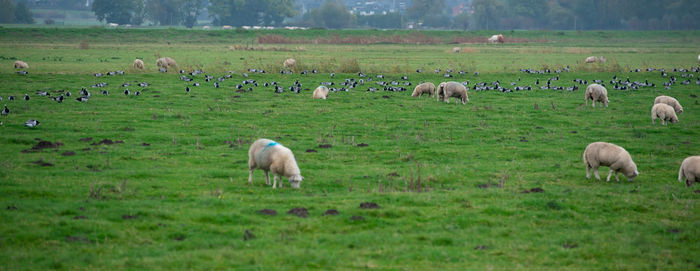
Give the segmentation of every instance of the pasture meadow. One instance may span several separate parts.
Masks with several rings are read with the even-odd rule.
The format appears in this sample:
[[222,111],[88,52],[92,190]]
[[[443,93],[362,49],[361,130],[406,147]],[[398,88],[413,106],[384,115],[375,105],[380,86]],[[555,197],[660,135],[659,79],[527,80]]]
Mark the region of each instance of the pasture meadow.
[[[285,270],[308,269],[455,270],[514,269],[691,270],[700,267],[697,251],[700,241],[699,186],[687,187],[676,179],[682,159],[699,153],[700,135],[699,72],[672,69],[697,67],[698,32],[587,32],[513,31],[515,37],[541,41],[499,45],[450,43],[460,35],[484,37],[486,33],[426,31],[420,35],[437,38],[434,44],[381,43],[377,44],[261,44],[258,37],[270,34],[310,40],[331,36],[390,36],[416,35],[404,32],[360,31],[201,31],[168,29],[12,28],[0,28],[0,97],[11,113],[0,118],[0,270],[164,270],[197,269]],[[248,184],[248,147],[257,138],[273,138],[293,151],[305,179],[299,189],[266,187],[262,171],[256,170],[252,184]],[[626,147],[641,172],[634,182],[605,182],[607,167],[600,168],[602,180],[586,180],[582,154],[588,142],[608,141]],[[434,98],[409,96],[417,83],[450,81],[469,82],[469,104],[439,103]],[[678,124],[651,125],[650,109],[657,95],[675,96],[685,108]],[[608,87],[610,107],[585,107],[584,87],[573,79],[602,80]],[[326,81],[338,88],[349,78],[365,81],[349,91],[332,92],[327,100],[311,100],[312,89]],[[186,72],[201,68],[204,74],[159,73],[154,66],[156,57],[172,56]],[[509,92],[472,90],[476,83],[499,81],[502,87],[530,86],[535,89]],[[656,84],[634,90],[614,90],[609,82],[612,78]],[[281,62],[291,56],[300,63],[293,74],[280,74]],[[29,63],[28,75],[17,74],[10,64],[18,58]],[[587,55],[605,55],[607,64],[581,64]],[[539,89],[548,78],[553,86],[580,87],[576,91]],[[144,58],[145,72],[129,68],[134,58]],[[45,91],[54,97],[71,92],[61,104],[36,92]],[[91,94],[88,102],[75,101],[84,86]],[[408,91],[383,91],[378,80]],[[286,90],[281,94],[262,84],[276,82]],[[296,81],[303,85],[300,94],[288,90]],[[553,72],[541,74],[522,73],[523,68]],[[23,124],[31,118],[41,122],[32,129]],[[662,85],[673,76],[678,80],[668,90]],[[666,69],[667,77],[657,70],[646,72],[647,67]],[[446,69],[453,69],[452,78],[444,78]],[[455,45],[463,48],[459,54],[450,52]],[[180,79],[182,75],[195,79],[189,83]],[[123,69],[124,75],[104,74]],[[219,89],[212,86],[222,76]],[[242,82],[254,79],[259,86]]]

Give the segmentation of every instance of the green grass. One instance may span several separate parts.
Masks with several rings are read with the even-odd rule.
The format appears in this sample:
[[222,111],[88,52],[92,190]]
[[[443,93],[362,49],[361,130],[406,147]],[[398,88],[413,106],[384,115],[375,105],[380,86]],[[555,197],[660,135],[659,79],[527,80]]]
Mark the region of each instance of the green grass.
[[[451,45],[305,45],[307,50],[292,52],[304,67],[323,69],[322,74],[277,74],[281,61],[291,52],[229,50],[224,42],[161,44],[159,34],[171,30],[147,30],[153,42],[134,45],[89,39],[90,49],[79,50],[74,38],[32,41],[15,31],[16,42],[1,34],[0,96],[13,113],[0,119],[0,259],[3,270],[186,269],[556,269],[691,270],[699,265],[696,249],[700,240],[697,187],[688,188],[677,181],[677,170],[685,156],[697,155],[700,120],[696,72],[690,86],[675,84],[670,91],[659,87],[628,91],[609,89],[610,108],[584,107],[583,92],[540,90],[511,93],[469,91],[470,101],[467,105],[437,103],[434,99],[412,99],[409,92],[366,92],[372,81],[346,93],[332,93],[327,101],[311,100],[311,90],[321,82],[358,78],[354,72],[329,77],[327,72],[341,68],[343,60],[356,59],[361,69],[372,76],[381,71],[389,82],[406,73],[412,83],[445,81],[441,74],[432,74],[432,68],[468,69],[470,73],[452,78],[457,81],[484,82],[499,80],[504,86],[520,78],[520,86],[555,76],[518,73],[519,68],[572,66],[555,85],[571,86],[574,78],[610,80],[612,76],[660,84],[668,80],[657,72],[628,73],[629,67],[691,67],[696,45],[670,41],[667,45],[620,42],[588,47],[589,39],[551,44],[521,44],[498,47],[475,45],[475,53],[450,54]],[[260,171],[255,172],[253,184],[248,186],[247,151],[251,141],[262,137],[274,139],[293,150],[305,179],[300,190],[268,188]],[[586,180],[581,154],[587,143],[606,140],[627,148],[642,173],[633,183]],[[174,57],[185,69],[200,67],[216,78],[233,69],[236,73],[218,89],[196,76],[203,85],[186,94],[179,74],[153,72],[154,52]],[[676,97],[685,108],[678,125],[651,125],[649,112],[654,97],[664,94]],[[266,67],[268,74],[249,74],[261,85],[252,92],[235,93],[245,67]],[[302,94],[275,94],[261,83],[275,81],[286,87],[298,79],[303,85]],[[614,62],[591,68],[578,63],[586,55],[569,48],[603,54]],[[60,104],[34,94],[35,90],[69,90],[75,95]],[[143,92],[142,96],[123,96],[121,83],[150,82],[149,88],[129,87]],[[14,58],[28,61],[30,75],[17,75],[10,67]],[[39,138],[64,144],[57,148],[23,153],[37,144]],[[127,69],[134,57],[145,57],[149,72],[135,72]],[[81,87],[87,87],[93,95],[87,104],[74,101]],[[96,78],[90,73],[126,69],[127,75]],[[285,213],[296,206],[308,208],[309,218],[301,218]],[[38,119],[42,125],[33,129],[22,126],[27,119]],[[376,202],[381,209],[359,209],[361,202]],[[115,145],[91,145],[105,139],[125,141]],[[9,94],[21,98],[27,92],[32,100],[6,101]],[[277,210],[273,217],[257,214],[264,208]],[[338,216],[322,216],[328,208],[340,211]],[[106,88],[89,88],[96,82],[108,82]],[[538,186],[544,193],[521,193]],[[257,238],[244,241],[245,229]],[[419,175],[422,192],[413,191]],[[98,89],[109,89],[110,95],[102,96]],[[39,159],[53,166],[37,166]],[[660,31],[655,37],[674,34]],[[417,66],[426,70],[416,75]]]

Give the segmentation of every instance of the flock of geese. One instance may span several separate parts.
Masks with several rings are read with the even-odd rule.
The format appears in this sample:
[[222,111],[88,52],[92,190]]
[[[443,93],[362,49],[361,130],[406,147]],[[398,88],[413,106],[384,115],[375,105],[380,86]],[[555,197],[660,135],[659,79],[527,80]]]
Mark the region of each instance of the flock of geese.
[[[588,79],[574,78],[570,84],[560,83],[560,74],[564,72],[570,72],[570,67],[566,66],[560,69],[521,69],[520,71],[527,74],[546,75],[544,79],[536,78],[534,86],[523,84],[520,77],[510,83],[502,84],[501,80],[476,82],[462,81],[461,83],[473,91],[497,91],[507,93],[518,91],[542,90],[573,91],[579,90],[580,86],[588,85]],[[331,92],[346,92],[367,85],[366,92],[388,91],[393,92],[403,92],[413,85],[407,75],[403,75],[394,80],[386,81],[384,75],[380,74],[372,76],[359,72],[357,78],[349,77],[340,82],[324,81],[319,83],[328,87]],[[204,73],[201,69],[190,71],[180,70],[180,80],[188,83],[184,91],[189,94],[194,88],[209,82],[214,88],[221,88],[223,83],[228,80],[233,79],[234,71],[229,71],[224,76],[216,77]],[[672,72],[681,74],[671,76],[668,71],[662,68],[631,69],[629,73],[650,72],[659,72],[661,77],[669,79],[662,83],[665,89],[670,89],[674,84],[690,85],[695,75],[700,72],[700,67],[694,67],[689,69],[681,68],[672,68]],[[635,90],[648,87],[656,87],[656,84],[651,82],[647,79],[643,81],[633,81],[627,76],[624,80],[615,75],[608,81],[597,79],[591,81],[606,87],[606,82],[616,90]],[[248,79],[249,73],[262,75],[266,74],[265,70],[251,68],[240,74],[244,79],[233,86],[234,92],[251,92],[260,85],[256,80]],[[300,93],[304,90],[312,90],[304,87],[298,78],[291,85],[285,86],[275,81],[264,82],[262,86],[271,90],[275,93],[283,93],[287,91],[294,93]],[[72,95],[70,91],[58,90],[53,94],[46,91],[37,91],[36,95],[49,98],[58,103],[62,103],[66,99]],[[75,100],[79,102],[88,102],[91,97],[90,91],[83,86]],[[128,90],[132,83],[124,83],[120,85],[125,89],[121,92],[127,96],[133,95],[140,96],[143,92]],[[118,70],[102,73],[93,73],[94,77],[125,75],[124,71]],[[434,74],[441,74],[445,78],[452,78],[454,71],[448,68],[444,72],[440,69],[433,69]],[[37,120],[31,119],[25,122],[26,127],[36,127],[41,123]],[[300,75],[317,74],[317,69],[300,71]],[[109,84],[102,82],[91,85],[91,88],[105,88]],[[9,115],[11,111],[6,104],[0,113],[4,116]],[[132,85],[145,88],[151,85],[145,81]],[[295,74],[289,70],[281,70],[279,74]],[[101,89],[101,95],[110,95],[108,90]],[[22,98],[28,102],[31,98],[28,93]],[[27,75],[28,71],[17,71],[18,75]],[[7,101],[14,101],[16,96],[8,96]],[[329,77],[333,80],[337,75],[330,72]],[[458,71],[459,75],[467,75],[466,71]],[[473,72],[474,78],[478,78],[479,72]],[[696,79],[695,84],[700,86],[700,79]],[[415,73],[422,73],[423,69],[417,69]],[[195,82],[201,77],[205,82]],[[4,98],[0,96],[0,102]]]

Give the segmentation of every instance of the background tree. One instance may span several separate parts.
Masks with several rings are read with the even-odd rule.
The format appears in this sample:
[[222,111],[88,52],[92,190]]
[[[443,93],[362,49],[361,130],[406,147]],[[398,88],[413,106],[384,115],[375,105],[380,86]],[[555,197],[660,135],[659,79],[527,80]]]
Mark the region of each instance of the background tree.
[[305,15],[304,20],[305,24],[314,27],[322,27],[332,29],[348,28],[355,25],[356,19],[350,12],[349,10],[342,2],[334,0],[327,0],[322,6],[317,9],[312,10]]
[[456,29],[465,30],[465,31],[469,28],[470,24],[471,17],[467,12],[463,12],[454,17],[453,23],[452,27]]
[[503,4],[496,0],[474,0],[471,7],[474,11],[474,20],[475,26],[479,29],[498,29],[500,26],[500,19],[503,14],[503,10],[505,10]]
[[444,27],[449,26],[450,20],[446,13],[446,7],[445,0],[414,0],[411,6],[407,7],[406,13],[407,17],[428,27]]
[[15,23],[32,24],[36,23],[35,22],[33,16],[33,14],[27,7],[23,2],[18,2],[14,10],[14,15]]
[[134,0],[95,0],[92,5],[92,10],[95,14],[99,21],[105,21],[109,23],[128,24],[131,22],[131,18],[134,11],[135,4]]
[[234,26],[255,25],[280,25],[285,18],[293,16],[297,13],[293,8],[293,0],[210,0],[210,4],[208,8],[209,13],[212,18],[215,25],[230,25]]
[[14,23],[15,19],[14,8],[14,6],[11,0],[0,0],[0,23]]

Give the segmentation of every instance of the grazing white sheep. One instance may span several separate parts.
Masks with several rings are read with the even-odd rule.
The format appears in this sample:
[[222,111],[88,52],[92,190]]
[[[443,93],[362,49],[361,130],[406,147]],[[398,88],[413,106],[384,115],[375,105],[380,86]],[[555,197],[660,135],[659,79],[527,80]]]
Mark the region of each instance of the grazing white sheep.
[[592,106],[594,107],[596,106],[596,102],[601,102],[606,107],[608,107],[608,104],[607,89],[601,85],[597,84],[590,84],[586,89],[585,94],[586,106],[588,106],[588,100],[592,100],[593,101]]
[[452,50],[453,53],[459,53],[461,50],[461,48],[459,47],[454,47]]
[[424,94],[428,94],[428,97],[432,97],[435,94],[436,88],[434,84],[430,82],[426,82],[420,84],[415,87],[413,93],[410,95],[413,97],[420,97]]
[[652,124],[655,124],[655,120],[658,118],[662,120],[662,125],[666,125],[669,121],[672,123],[678,123],[679,121],[675,113],[674,108],[664,103],[658,103],[660,104],[655,104],[652,108],[651,112]]
[[329,95],[329,91],[328,87],[324,86],[318,86],[314,91],[312,96],[314,100],[315,99],[327,99],[328,95]]
[[178,66],[174,59],[173,59],[169,57],[163,57],[158,59],[157,58],[156,65],[158,67],[167,68],[171,66],[176,67]]
[[210,26],[206,25],[204,27],[203,25],[203,30],[210,30]]
[[654,104],[663,103],[673,107],[676,113],[683,113],[683,108],[680,104],[675,98],[668,96],[663,95],[655,98],[654,103]]
[[584,59],[585,63],[595,63],[597,60],[598,59],[594,56],[590,56]]
[[443,100],[441,101],[449,102],[449,98],[453,97],[458,98],[457,102],[461,101],[463,105],[464,104],[469,101],[467,93],[466,87],[460,83],[452,81],[448,82],[443,82],[438,85],[437,90],[437,97],[438,101]]
[[108,26],[111,27],[115,28],[119,26],[119,24],[115,23],[108,23]]
[[229,30],[233,29],[233,27],[229,25],[226,25],[222,26],[222,29],[225,30]]
[[700,53],[698,56],[698,61],[700,64]]
[[18,60],[16,61],[15,61],[13,66],[14,66],[15,69],[28,69],[29,67],[27,63],[23,61]]
[[142,69],[140,70],[144,69],[144,62],[140,59],[135,59],[133,63],[133,68],[138,69]]
[[688,187],[693,185],[695,182],[700,181],[700,156],[691,156],[684,159],[680,167],[678,179],[681,183],[685,179],[686,184]]
[[597,61],[601,63],[605,63],[606,62],[606,58],[603,56],[599,56],[597,59]]
[[283,63],[283,67],[286,68],[291,68],[295,67],[297,62],[296,61],[294,58],[288,58],[290,59],[286,59]]
[[[267,139],[257,139],[251,146],[249,150],[249,183],[252,183],[253,173],[254,169],[258,168],[264,171],[266,179],[266,184],[270,186],[269,171],[272,171],[274,178],[273,189],[277,187],[278,176],[282,175],[288,178],[290,185],[294,188],[300,188],[300,183],[303,179],[294,156],[291,150],[274,141]],[[279,187],[283,187],[281,181]]]
[[504,43],[504,38],[502,34],[497,34],[499,35],[494,35],[489,38],[488,37],[488,42],[492,44],[499,43]]
[[592,168],[596,179],[601,180],[598,171],[599,166],[606,166],[610,168],[608,176],[606,181],[609,181],[614,172],[616,180],[619,181],[617,173],[620,172],[627,176],[629,181],[633,181],[635,177],[639,175],[636,165],[627,151],[623,148],[614,144],[605,142],[594,142],[587,146],[583,154],[583,159],[586,166],[586,178],[590,180],[590,171]]

